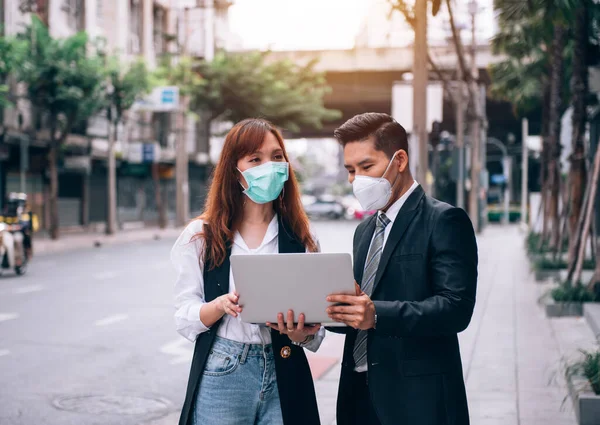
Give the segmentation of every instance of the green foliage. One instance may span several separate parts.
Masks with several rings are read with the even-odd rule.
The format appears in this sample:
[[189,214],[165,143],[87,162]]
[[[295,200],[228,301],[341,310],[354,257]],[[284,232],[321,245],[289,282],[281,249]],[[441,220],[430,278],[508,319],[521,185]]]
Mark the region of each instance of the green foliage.
[[575,376],[583,377],[587,379],[593,391],[596,395],[600,395],[600,350],[597,350],[593,352],[582,350],[580,351],[583,356],[583,358],[578,361],[568,364],[565,373],[566,377],[569,378]]
[[53,39],[47,29],[37,17],[32,17],[32,23],[20,37],[27,43],[26,53],[19,74],[19,79],[27,85],[29,99],[42,111],[49,115],[52,127],[58,125],[61,131],[60,139],[64,139],[75,123],[88,118],[105,105],[104,89],[106,80],[103,59],[89,52],[88,36],[83,32],[64,39]]
[[7,84],[8,77],[16,72],[19,68],[22,62],[25,52],[26,46],[25,42],[16,38],[7,36],[2,36],[0,39],[0,109],[13,105],[12,104],[9,97],[9,88]]
[[183,59],[173,67],[164,67],[157,75],[162,79],[179,86],[182,94],[189,96],[190,108],[194,112],[209,111],[211,120],[218,118],[225,121],[237,122],[249,117],[264,117],[279,126],[291,131],[297,131],[303,126],[320,128],[323,121],[339,118],[340,112],[324,108],[323,98],[329,91],[324,74],[314,71],[315,61],[304,67],[300,67],[288,61],[268,61],[268,53],[231,53],[219,52],[212,61],[193,61],[189,59]]
[[580,284],[573,285],[567,281],[557,287],[552,289],[551,294],[552,299],[556,302],[595,302],[600,301],[600,299],[587,289],[585,285]]
[[[551,258],[544,257],[535,261],[533,267],[537,270],[556,270],[567,269],[568,265],[566,261],[562,259],[555,260]],[[593,270],[595,267],[595,259],[585,259],[583,262],[583,270]]]
[[118,57],[113,56],[108,59],[107,68],[108,80],[112,90],[107,91],[107,102],[110,107],[114,108],[115,114],[113,118],[114,122],[119,122],[122,118],[124,113],[132,107],[135,101],[140,99],[140,97],[149,92],[151,88],[151,83],[150,74],[144,62],[139,60],[127,65],[121,62]]

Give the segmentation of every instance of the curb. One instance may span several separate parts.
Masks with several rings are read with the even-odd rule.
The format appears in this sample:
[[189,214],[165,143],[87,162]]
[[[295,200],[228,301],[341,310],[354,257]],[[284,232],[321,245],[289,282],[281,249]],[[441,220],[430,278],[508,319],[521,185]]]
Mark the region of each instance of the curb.
[[110,236],[96,233],[73,236],[64,236],[62,239],[54,240],[45,239],[40,241],[33,240],[34,256],[43,256],[53,254],[65,253],[88,248],[97,248],[105,246],[120,245],[131,243],[155,240],[168,239],[173,239],[173,241],[178,237],[182,230],[181,228],[174,228],[160,229],[144,229],[144,231],[127,231],[115,234]]

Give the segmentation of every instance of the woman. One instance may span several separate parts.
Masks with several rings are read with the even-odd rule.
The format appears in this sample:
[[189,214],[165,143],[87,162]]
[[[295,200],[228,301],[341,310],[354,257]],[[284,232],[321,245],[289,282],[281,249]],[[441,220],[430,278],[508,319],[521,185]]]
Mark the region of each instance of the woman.
[[179,425],[223,425],[320,424],[311,372],[302,347],[317,351],[323,336],[318,325],[305,327],[302,313],[295,327],[293,312],[287,312],[285,320],[280,312],[277,325],[267,323],[271,328],[242,322],[239,315],[242,311],[230,269],[229,257],[233,254],[258,254],[316,252],[319,244],[310,232],[308,219],[301,205],[298,185],[288,159],[281,134],[267,121],[260,119],[247,119],[237,124],[227,135],[208,195],[205,212],[187,226],[173,247],[171,258],[177,270],[175,318],[178,332],[191,341],[196,341],[186,397]]

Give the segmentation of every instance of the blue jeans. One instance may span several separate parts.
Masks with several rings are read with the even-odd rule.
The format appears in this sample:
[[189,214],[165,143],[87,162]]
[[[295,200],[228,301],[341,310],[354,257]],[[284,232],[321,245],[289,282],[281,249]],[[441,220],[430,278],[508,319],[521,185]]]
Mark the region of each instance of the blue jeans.
[[192,425],[283,425],[281,409],[275,372],[274,355],[271,345],[245,344],[222,338],[217,336],[205,366],[198,391],[193,413]]

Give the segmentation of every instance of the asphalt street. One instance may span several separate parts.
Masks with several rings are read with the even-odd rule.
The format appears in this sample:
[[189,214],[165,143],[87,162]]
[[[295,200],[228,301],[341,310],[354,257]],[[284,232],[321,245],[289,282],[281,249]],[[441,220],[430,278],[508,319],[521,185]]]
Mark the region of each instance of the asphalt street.
[[[93,248],[67,253],[35,257],[26,275],[21,277],[6,273],[0,279],[0,425],[93,425],[140,425],[177,412],[182,404],[193,345],[176,334],[172,316],[174,311],[172,288],[175,274],[168,259],[173,239],[108,247]],[[350,252],[355,222],[315,222],[313,226],[325,252]]]

